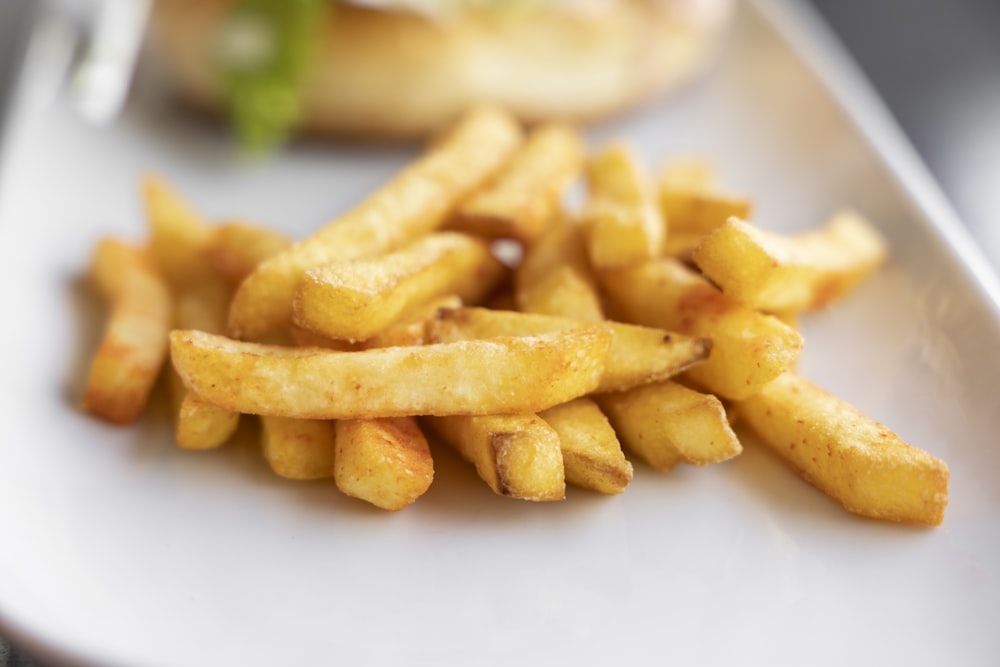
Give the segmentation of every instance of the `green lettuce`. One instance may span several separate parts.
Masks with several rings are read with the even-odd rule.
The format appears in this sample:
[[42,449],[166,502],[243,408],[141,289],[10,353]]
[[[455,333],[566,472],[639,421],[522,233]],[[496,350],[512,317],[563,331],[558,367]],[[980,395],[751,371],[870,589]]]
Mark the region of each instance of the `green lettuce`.
[[220,41],[220,63],[225,83],[228,110],[232,125],[242,149],[251,155],[265,155],[287,140],[300,118],[302,84],[318,43],[320,29],[331,4],[328,0],[241,0],[229,16]]

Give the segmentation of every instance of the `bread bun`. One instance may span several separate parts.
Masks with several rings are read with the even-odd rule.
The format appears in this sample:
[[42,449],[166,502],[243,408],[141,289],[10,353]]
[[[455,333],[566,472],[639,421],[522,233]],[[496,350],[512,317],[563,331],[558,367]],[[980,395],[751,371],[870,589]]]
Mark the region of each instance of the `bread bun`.
[[[464,109],[474,102],[492,102],[504,106],[527,123],[553,119],[585,121],[607,117],[688,80],[703,70],[721,37],[732,9],[732,0],[615,0],[590,3],[574,12],[554,3],[525,13],[470,12],[435,18],[397,11],[384,11],[349,5],[338,6],[324,26],[321,42],[304,87],[302,131],[326,135],[374,138],[410,138],[425,135],[452,121]],[[221,78],[213,58],[220,28],[234,0],[159,0],[152,26],[151,43],[156,59],[187,98],[214,111],[224,106]]]

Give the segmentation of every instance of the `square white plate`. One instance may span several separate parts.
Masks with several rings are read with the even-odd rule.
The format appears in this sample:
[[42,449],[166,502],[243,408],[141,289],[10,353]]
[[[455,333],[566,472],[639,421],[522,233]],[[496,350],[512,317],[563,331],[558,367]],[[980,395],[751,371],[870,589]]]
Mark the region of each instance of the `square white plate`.
[[1000,442],[1000,354],[997,284],[899,135],[823,30],[792,3],[762,0],[744,8],[725,56],[709,78],[670,100],[591,133],[595,144],[619,135],[633,142],[652,165],[679,154],[698,153],[716,161],[731,188],[754,194],[760,225],[788,232],[817,225],[840,206],[853,205],[877,223],[891,242],[892,261],[853,296],[806,321],[802,372],[951,465],[951,499],[942,528],[922,530],[852,517],[754,446],[728,464],[659,474],[638,464],[633,485],[617,498],[572,490],[564,503],[538,505],[496,498],[455,455],[437,450],[437,480],[424,499],[399,514],[386,514],[339,495],[330,483],[289,483],[272,476],[250,445],[197,454],[174,449],[162,414],[127,429],[108,427],[75,409],[86,364],[100,331],[100,307],[80,280],[92,248],[101,235],[145,236],[136,182],[146,169],[161,172],[207,214],[266,221],[299,236],[356,202],[411,158],[410,151],[297,146],[264,167],[235,166],[215,129],[180,121],[153,86],[140,86],[121,123],[106,132],[87,128],[60,103],[41,115],[16,119],[0,182],[0,429],[0,631],[53,663],[117,665],[434,664],[652,664],[996,664],[1000,651]]

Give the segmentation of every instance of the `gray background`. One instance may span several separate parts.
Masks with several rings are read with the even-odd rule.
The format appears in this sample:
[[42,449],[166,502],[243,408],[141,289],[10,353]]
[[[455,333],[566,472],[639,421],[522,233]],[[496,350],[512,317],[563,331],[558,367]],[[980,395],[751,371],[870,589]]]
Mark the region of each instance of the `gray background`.
[[[820,11],[875,86],[995,268],[1000,267],[1000,214],[994,213],[1000,198],[1000,3],[995,0],[801,0],[812,4]],[[17,63],[12,56],[24,35],[18,20],[32,1],[0,0],[0,92]],[[8,646],[0,637],[0,667],[37,667],[37,662]]]

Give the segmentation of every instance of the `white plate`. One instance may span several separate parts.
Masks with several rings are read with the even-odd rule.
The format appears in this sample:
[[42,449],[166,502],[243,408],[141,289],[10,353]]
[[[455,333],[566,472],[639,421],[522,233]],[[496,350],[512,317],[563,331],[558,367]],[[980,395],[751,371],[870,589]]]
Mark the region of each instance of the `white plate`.
[[668,102],[594,132],[595,142],[618,134],[632,140],[651,162],[694,151],[717,161],[731,186],[755,194],[761,224],[784,231],[813,226],[844,203],[857,207],[880,225],[894,248],[891,263],[854,296],[804,323],[807,344],[801,371],[951,465],[951,502],[942,528],[917,529],[854,518],[755,447],[725,465],[660,474],[638,465],[634,484],[621,496],[608,498],[573,490],[562,504],[537,505],[495,498],[455,456],[440,451],[436,483],[420,502],[399,514],[384,514],[339,495],[330,484],[285,483],[269,473],[250,446],[190,454],[172,448],[161,416],[127,429],[108,427],[74,409],[85,367],[99,331],[98,307],[79,279],[98,237],[112,232],[137,239],[145,233],[135,183],[147,168],[162,172],[210,216],[238,215],[268,221],[299,235],[347,207],[391,174],[409,157],[403,150],[359,151],[300,146],[263,168],[234,167],[213,129],[179,122],[149,86],[141,88],[122,123],[109,131],[89,130],[60,105],[40,117],[20,119],[0,187],[0,394],[3,398],[0,461],[0,627],[6,635],[54,663],[117,665],[431,664],[658,663],[695,664],[994,664],[1000,651],[1000,449],[997,444],[1000,323],[996,283],[883,113],[819,28],[790,4],[763,1],[744,9],[732,45],[711,78]]

